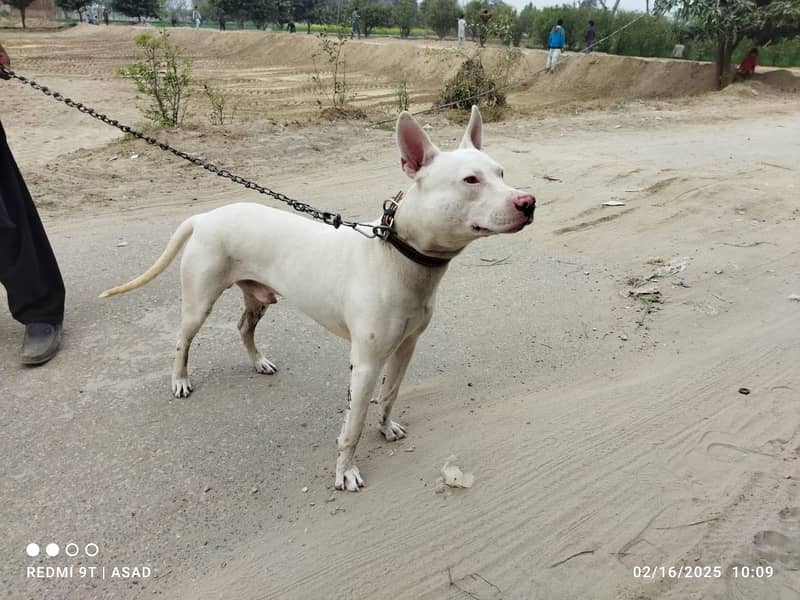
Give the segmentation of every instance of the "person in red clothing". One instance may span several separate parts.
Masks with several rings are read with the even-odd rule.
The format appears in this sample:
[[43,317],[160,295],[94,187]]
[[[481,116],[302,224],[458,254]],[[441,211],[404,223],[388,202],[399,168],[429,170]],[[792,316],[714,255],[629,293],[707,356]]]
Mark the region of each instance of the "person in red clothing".
[[752,48],[739,65],[735,76],[734,81],[741,79],[748,79],[754,74],[757,63],[758,55],[758,48]]

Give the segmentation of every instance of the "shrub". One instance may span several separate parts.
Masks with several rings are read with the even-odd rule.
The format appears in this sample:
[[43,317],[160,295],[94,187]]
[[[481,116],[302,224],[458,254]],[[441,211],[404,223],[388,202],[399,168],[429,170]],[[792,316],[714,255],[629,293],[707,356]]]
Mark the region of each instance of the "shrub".
[[168,34],[162,30],[157,36],[144,32],[134,39],[136,46],[144,53],[143,60],[121,69],[119,73],[132,79],[139,91],[150,98],[150,104],[145,111],[146,117],[161,125],[168,126],[177,126],[181,124],[186,114],[191,78],[191,61],[181,56],[179,48],[170,42]]
[[487,75],[479,56],[476,55],[465,60],[460,67],[457,73],[447,82],[439,97],[439,105],[444,104],[465,110],[469,110],[473,104],[491,107],[501,107],[506,105],[506,97],[494,79]]

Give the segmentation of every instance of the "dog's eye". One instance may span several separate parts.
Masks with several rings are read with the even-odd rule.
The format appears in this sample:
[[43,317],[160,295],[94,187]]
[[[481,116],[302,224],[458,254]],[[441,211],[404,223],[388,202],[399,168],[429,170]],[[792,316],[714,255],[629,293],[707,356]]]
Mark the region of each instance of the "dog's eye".
[[468,176],[463,179],[464,182],[471,185],[479,184],[480,183],[479,179],[475,176]]

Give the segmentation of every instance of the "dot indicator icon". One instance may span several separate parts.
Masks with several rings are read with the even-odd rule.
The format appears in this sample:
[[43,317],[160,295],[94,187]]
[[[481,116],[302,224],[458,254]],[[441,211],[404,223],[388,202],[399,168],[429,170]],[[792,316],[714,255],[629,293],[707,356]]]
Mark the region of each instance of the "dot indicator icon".
[[26,552],[28,556],[32,558],[38,556],[40,552],[40,547],[35,543],[30,543],[26,548]]
[[45,548],[46,554],[50,557],[55,557],[59,554],[60,550],[58,544],[54,543],[49,543]]

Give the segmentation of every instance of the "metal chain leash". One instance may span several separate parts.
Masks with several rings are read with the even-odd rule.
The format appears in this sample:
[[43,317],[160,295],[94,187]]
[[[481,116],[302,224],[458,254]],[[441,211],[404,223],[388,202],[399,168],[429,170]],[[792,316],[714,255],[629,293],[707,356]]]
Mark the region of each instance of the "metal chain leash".
[[300,201],[244,178],[205,160],[191,155],[134,129],[87,106],[19,74],[0,64],[0,74],[6,78],[13,78],[54,99],[80,111],[121,131],[199,166],[216,175],[285,203],[298,212],[306,214],[335,228],[348,227],[368,238],[377,238],[386,239],[391,230],[391,226],[344,220],[340,214],[317,209],[307,203]]

